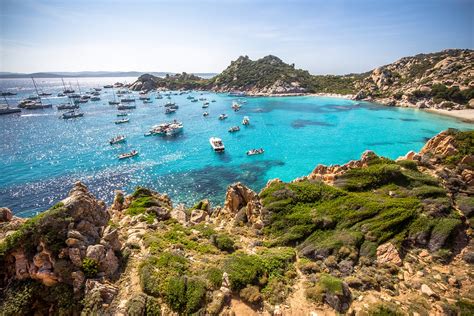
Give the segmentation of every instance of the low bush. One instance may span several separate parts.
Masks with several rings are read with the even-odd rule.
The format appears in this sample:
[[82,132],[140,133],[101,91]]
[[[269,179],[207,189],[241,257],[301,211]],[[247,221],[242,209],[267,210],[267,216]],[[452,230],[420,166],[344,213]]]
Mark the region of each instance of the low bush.
[[88,278],[95,278],[98,272],[98,263],[96,260],[87,257],[83,259],[82,264],[82,269],[84,273],[84,275]]

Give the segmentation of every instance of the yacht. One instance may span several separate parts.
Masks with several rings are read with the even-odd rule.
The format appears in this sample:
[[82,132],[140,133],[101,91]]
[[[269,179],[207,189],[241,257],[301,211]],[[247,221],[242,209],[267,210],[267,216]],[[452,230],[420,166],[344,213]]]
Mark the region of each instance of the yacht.
[[242,124],[245,125],[249,125],[250,123],[249,117],[247,116],[246,115],[243,119]]
[[126,137],[124,135],[121,135],[117,136],[113,138],[109,141],[110,145],[121,143],[125,142],[126,141]]
[[224,120],[228,118],[229,117],[225,114],[221,114],[219,117],[219,120]]
[[11,108],[7,105],[0,105],[0,115],[4,115],[8,114],[19,113],[21,112],[21,109],[17,108]]
[[148,133],[145,134],[145,136],[155,135],[168,136],[172,136],[182,132],[184,127],[182,123],[176,120],[172,121],[174,122],[168,122],[162,123],[158,125],[153,126]]
[[240,131],[240,127],[238,126],[234,126],[230,128],[229,128],[228,132],[232,133],[235,132]]
[[123,110],[134,109],[136,108],[136,105],[120,105],[116,108],[119,110]]
[[81,112],[77,112],[73,110],[71,111],[69,111],[62,114],[61,117],[63,119],[70,119],[74,118],[83,117],[84,115],[85,114]]
[[216,137],[211,137],[209,140],[210,144],[214,151],[219,152],[223,152],[225,149],[225,147],[221,139]]
[[131,158],[137,155],[138,155],[138,151],[136,150],[132,150],[131,152],[127,153],[120,154],[118,157],[118,159],[124,159]]
[[121,119],[114,122],[115,124],[119,124],[128,123],[129,121],[129,119],[127,118],[123,119]]
[[264,149],[262,148],[258,149],[252,149],[246,152],[247,155],[249,156],[262,154],[264,153]]
[[70,110],[79,109],[79,105],[75,104],[59,104],[61,105],[57,105],[57,109],[60,110]]

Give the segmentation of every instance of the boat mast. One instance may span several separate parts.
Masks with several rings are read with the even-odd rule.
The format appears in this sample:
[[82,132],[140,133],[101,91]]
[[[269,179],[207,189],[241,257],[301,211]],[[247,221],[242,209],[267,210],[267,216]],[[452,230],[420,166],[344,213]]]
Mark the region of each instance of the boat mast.
[[79,79],[76,79],[79,92],[79,94],[82,94],[78,80]]
[[66,90],[66,88],[65,83],[63,78],[61,78],[64,90],[65,92]]
[[41,98],[38,92],[37,86],[35,81],[33,77],[30,78],[32,79],[35,89],[36,93],[39,99],[40,104],[42,104]]
[[6,95],[3,95],[5,101],[7,106],[7,109],[9,109],[9,105],[8,101],[6,97]]

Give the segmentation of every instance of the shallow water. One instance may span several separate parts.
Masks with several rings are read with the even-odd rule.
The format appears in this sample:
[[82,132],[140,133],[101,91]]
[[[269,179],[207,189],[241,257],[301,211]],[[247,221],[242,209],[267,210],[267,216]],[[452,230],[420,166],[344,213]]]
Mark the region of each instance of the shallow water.
[[[473,125],[417,110],[388,107],[339,99],[318,97],[244,98],[247,102],[238,113],[229,108],[235,98],[222,94],[192,92],[193,96],[217,100],[206,109],[211,115],[203,117],[202,102],[192,103],[185,98],[189,95],[173,95],[172,100],[180,106],[176,114],[165,116],[163,105],[169,100],[152,98],[154,104],[144,104],[137,99],[137,109],[131,111],[129,124],[115,125],[117,109],[107,104],[112,98],[111,89],[104,89],[101,96],[102,100],[81,105],[81,109],[86,115],[81,119],[61,120],[56,109],[25,111],[20,115],[0,116],[0,169],[2,173],[0,180],[0,205],[9,207],[19,216],[29,216],[45,209],[66,196],[74,181],[81,180],[100,198],[111,202],[115,188],[130,192],[138,185],[144,185],[169,194],[175,202],[191,204],[201,198],[209,198],[215,203],[222,203],[227,185],[239,180],[258,191],[270,179],[277,177],[286,181],[308,174],[318,164],[336,164],[359,158],[365,150],[370,149],[383,156],[395,158],[412,150],[418,151],[428,138],[449,127],[470,129]],[[174,137],[142,136],[151,126],[172,119],[184,122],[184,132]],[[0,81],[0,90],[19,92],[17,96],[8,99],[14,105],[21,98],[33,93],[31,81],[24,79],[4,80]],[[133,78],[80,78],[79,83],[82,91],[120,81],[132,82]],[[57,93],[63,89],[60,79],[40,79],[36,81],[43,91]],[[226,148],[225,154],[215,154],[208,143],[211,136],[223,138]],[[119,162],[116,155],[133,149],[139,150],[139,157]],[[107,141],[120,133],[127,136],[127,143],[111,146]],[[245,153],[248,149],[265,148],[265,154],[249,157]],[[244,116],[250,116],[251,125],[247,127],[240,125]],[[227,128],[239,124],[242,130],[230,134]],[[229,118],[223,121],[217,120],[220,113],[227,113]],[[50,98],[49,102],[57,104],[66,99]],[[76,80],[72,84],[77,91]]]

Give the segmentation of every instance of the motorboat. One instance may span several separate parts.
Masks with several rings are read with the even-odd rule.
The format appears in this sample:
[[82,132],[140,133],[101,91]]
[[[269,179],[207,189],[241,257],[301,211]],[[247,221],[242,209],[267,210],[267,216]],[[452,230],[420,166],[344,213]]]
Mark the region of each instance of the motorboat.
[[208,104],[207,102],[203,104],[202,107],[203,108],[208,108],[209,106],[209,102]]
[[67,96],[63,93],[59,93],[58,92],[57,97],[64,97]]
[[203,115],[205,117],[209,116],[209,113],[208,112],[204,112]]
[[244,116],[243,121],[242,119],[242,124],[245,125],[249,125],[250,123],[249,117],[248,116]]
[[240,127],[238,126],[234,126],[230,128],[229,128],[228,132],[232,132],[231,133],[235,132],[240,131]]
[[128,123],[129,121],[129,119],[127,118],[125,119],[121,119],[114,122],[115,124],[119,124]]
[[103,89],[100,88],[92,88],[97,92],[99,92]]
[[96,96],[93,97],[92,96],[90,100],[93,101],[99,101],[102,99],[100,97]]
[[148,133],[145,134],[145,136],[155,135],[168,136],[172,136],[182,132],[184,127],[182,123],[176,120],[172,121],[174,122],[168,122],[162,123],[158,125],[153,126]]
[[117,136],[113,138],[109,141],[110,145],[121,143],[125,142],[126,141],[126,137],[124,135],[121,135]]
[[121,103],[118,101],[109,101],[109,103],[108,101],[109,105],[118,105]]
[[24,100],[18,104],[19,109],[20,108],[23,108],[29,110],[44,109],[48,108],[52,108],[52,104],[45,104],[39,101]]
[[139,100],[143,100],[141,101],[146,100],[150,100],[150,97],[146,96],[141,96],[140,95]]
[[152,101],[148,99],[149,100],[143,100],[144,105],[145,104],[150,104],[154,102]]
[[229,93],[228,92],[228,96],[235,97],[240,97],[245,96],[247,95],[243,92],[237,91],[233,91]]
[[168,102],[163,106],[168,107],[172,107],[176,105],[176,103],[174,102],[169,102],[171,101]]
[[108,89],[113,88],[113,85],[104,85],[103,88]]
[[249,156],[262,154],[264,153],[264,149],[262,148],[258,149],[252,149],[246,152],[247,155]]
[[216,102],[216,100],[214,99],[212,99],[211,102]]
[[190,95],[191,96],[189,96],[186,98],[190,100],[194,99],[194,97]]
[[127,153],[120,154],[118,157],[118,159],[124,159],[131,158],[138,155],[138,151],[136,150],[132,150],[131,152]]
[[121,99],[121,102],[124,103],[128,103],[135,102],[135,99],[134,98],[130,98],[129,97]]
[[232,109],[236,112],[240,110],[241,106],[241,105],[235,102],[233,102],[231,108],[232,106]]
[[116,108],[119,110],[123,110],[134,109],[136,108],[136,105],[120,105]]
[[58,105],[57,108],[59,110],[70,110],[79,109],[79,105],[75,104],[60,104],[62,105]]
[[85,114],[81,112],[77,112],[73,110],[71,111],[69,111],[62,114],[61,117],[63,119],[70,119],[74,118],[83,117],[84,115]]
[[225,114],[221,114],[219,117],[219,120],[224,120],[228,118],[229,117]]
[[41,97],[47,97],[52,95],[52,93],[47,93],[44,92],[37,94]]
[[223,152],[225,149],[225,147],[221,139],[217,137],[211,137],[209,140],[210,144],[214,151],[219,152]]
[[120,113],[119,114],[118,112],[117,117],[123,117],[128,116],[128,113],[124,112]]
[[172,114],[176,112],[176,109],[172,108],[166,108],[165,113],[166,114]]
[[198,99],[192,99],[191,102],[198,102]]
[[[82,97],[78,94],[73,94],[75,93],[71,94],[70,93],[69,98],[74,99],[78,99]],[[73,91],[72,89],[71,91]]]

